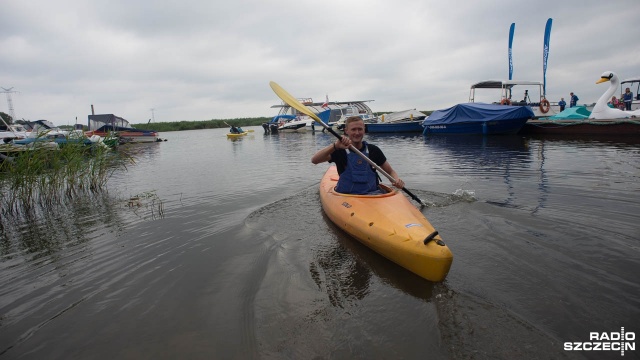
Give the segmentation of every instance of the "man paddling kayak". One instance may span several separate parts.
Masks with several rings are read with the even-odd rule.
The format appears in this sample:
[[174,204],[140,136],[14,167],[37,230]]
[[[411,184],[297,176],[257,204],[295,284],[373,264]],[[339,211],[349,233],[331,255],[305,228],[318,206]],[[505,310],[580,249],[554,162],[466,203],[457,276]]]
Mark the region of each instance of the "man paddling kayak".
[[345,119],[345,135],[338,141],[318,151],[311,159],[312,163],[317,164],[324,162],[334,162],[340,175],[336,189],[337,192],[350,194],[371,194],[380,192],[378,187],[379,177],[373,168],[357,154],[347,150],[351,144],[379,166],[396,180],[393,185],[400,189],[404,187],[404,183],[399,177],[387,160],[383,152],[376,146],[363,141],[365,130],[364,121],[359,117],[353,116]]

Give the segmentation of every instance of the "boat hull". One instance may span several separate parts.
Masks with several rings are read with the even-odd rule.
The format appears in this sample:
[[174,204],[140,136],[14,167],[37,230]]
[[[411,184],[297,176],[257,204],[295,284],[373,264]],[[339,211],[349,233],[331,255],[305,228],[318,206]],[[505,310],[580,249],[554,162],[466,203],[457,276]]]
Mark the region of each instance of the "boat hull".
[[125,131],[109,132],[91,131],[86,134],[98,135],[104,138],[109,138],[114,136],[114,135],[118,137],[120,143],[148,143],[161,141],[157,132],[149,131],[143,131],[129,132]]
[[424,240],[435,232],[434,228],[416,207],[412,205],[406,197],[398,191],[390,189],[390,193],[379,195],[353,195],[337,193],[334,189],[337,183],[338,177],[336,166],[331,166],[322,178],[320,186],[320,197],[323,209],[326,214],[333,223],[365,245],[390,260],[421,277],[434,282],[443,281],[449,272],[453,259],[453,255],[447,246],[437,244],[435,240],[441,241],[440,236],[436,234],[435,239],[424,244]]
[[284,125],[279,127],[278,130],[280,132],[301,132],[306,131],[306,123],[302,122],[298,122],[294,123],[288,123]]
[[422,120],[415,121],[400,122],[388,123],[371,123],[365,124],[366,128],[366,132],[371,133],[389,133],[412,132],[423,132]]
[[515,134],[519,132],[526,123],[529,118],[520,118],[522,119],[498,120],[492,120],[484,122],[464,122],[452,124],[441,124],[435,123],[424,126],[423,135],[434,134],[459,134],[482,135]]
[[640,121],[631,119],[601,119],[597,120],[593,119],[561,119],[559,120],[529,120],[522,129],[521,134],[540,134],[563,135],[596,135],[619,136],[635,136],[640,137]]

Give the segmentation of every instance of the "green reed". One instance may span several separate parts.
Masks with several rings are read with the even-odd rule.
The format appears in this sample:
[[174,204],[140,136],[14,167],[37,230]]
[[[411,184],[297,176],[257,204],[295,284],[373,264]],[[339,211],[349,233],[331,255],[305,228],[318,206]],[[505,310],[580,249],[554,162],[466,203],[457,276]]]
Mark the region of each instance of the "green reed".
[[28,150],[21,151],[18,155],[14,156],[13,161],[4,161],[0,166],[0,203],[3,214],[14,214],[29,212],[36,207],[41,207],[43,211],[54,207],[67,199],[90,194],[104,189],[110,176],[120,168],[126,168],[127,163],[133,162],[132,158],[105,147],[94,145],[89,146],[79,142],[70,142],[62,146],[53,148],[43,142]]

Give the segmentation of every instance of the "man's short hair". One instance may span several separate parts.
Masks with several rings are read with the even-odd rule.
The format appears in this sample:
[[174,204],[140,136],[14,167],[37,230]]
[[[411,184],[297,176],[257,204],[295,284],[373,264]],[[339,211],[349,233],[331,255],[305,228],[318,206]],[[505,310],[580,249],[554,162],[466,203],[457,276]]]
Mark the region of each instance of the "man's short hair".
[[345,129],[347,128],[349,124],[358,121],[363,121],[363,119],[361,117],[357,116],[349,116],[345,121]]

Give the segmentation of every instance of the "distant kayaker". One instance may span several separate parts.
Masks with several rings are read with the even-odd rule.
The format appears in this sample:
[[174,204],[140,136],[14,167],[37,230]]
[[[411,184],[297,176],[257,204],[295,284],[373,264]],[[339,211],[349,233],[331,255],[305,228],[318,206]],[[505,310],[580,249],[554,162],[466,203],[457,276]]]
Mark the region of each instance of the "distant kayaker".
[[230,129],[230,133],[237,134],[241,133],[241,132],[237,127],[233,126],[231,126]]
[[365,130],[364,121],[358,115],[345,119],[345,134],[341,139],[318,151],[311,159],[312,163],[317,164],[325,162],[332,162],[336,164],[337,170],[340,175],[336,188],[336,192],[352,194],[369,194],[379,192],[379,177],[372,166],[357,154],[348,150],[349,146],[352,145],[375,163],[396,180],[393,185],[398,188],[404,188],[404,183],[389,163],[381,150],[376,146],[363,141]]

